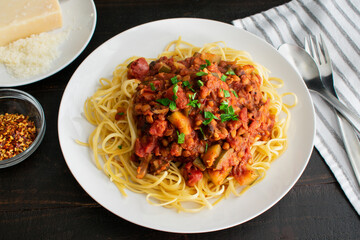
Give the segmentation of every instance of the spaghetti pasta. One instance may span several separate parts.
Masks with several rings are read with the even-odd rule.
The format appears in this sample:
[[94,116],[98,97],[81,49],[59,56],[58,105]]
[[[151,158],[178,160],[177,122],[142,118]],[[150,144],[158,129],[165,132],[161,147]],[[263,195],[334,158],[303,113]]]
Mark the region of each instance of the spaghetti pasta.
[[[165,51],[158,56],[158,58],[164,57],[171,58],[174,62],[183,61],[197,53],[212,54],[221,57],[222,61],[231,62],[236,65],[243,66],[250,65],[254,67],[254,71],[261,81],[260,89],[265,103],[269,101],[268,112],[274,119],[268,139],[257,137],[251,147],[247,166],[254,176],[251,181],[244,181],[244,186],[240,186],[238,179],[232,174],[224,178],[221,184],[214,183],[205,171],[202,178],[197,180],[193,186],[189,186],[184,178],[182,170],[184,164],[180,161],[169,161],[166,170],[154,173],[144,172],[144,176],[139,177],[139,167],[142,163],[134,160],[134,150],[139,134],[137,127],[138,123],[134,117],[134,98],[141,80],[134,78],[128,78],[129,75],[135,77],[138,73],[129,74],[129,66],[140,57],[132,57],[117,66],[113,73],[113,79],[101,78],[99,87],[92,97],[87,99],[84,105],[84,113],[87,120],[96,127],[90,136],[87,144],[93,151],[96,166],[106,173],[122,194],[126,196],[126,189],[139,193],[146,194],[146,200],[153,205],[176,209],[177,211],[196,212],[204,208],[211,208],[220,201],[232,194],[239,196],[247,189],[263,179],[272,162],[284,152],[287,146],[287,138],[286,134],[290,119],[289,108],[295,106],[297,101],[296,96],[292,93],[278,94],[276,89],[284,84],[283,80],[269,77],[269,71],[264,67],[253,61],[247,52],[235,50],[228,47],[222,42],[206,44],[202,47],[197,47],[179,38],[166,46]],[[290,105],[284,103],[282,98],[287,95],[294,96],[294,103]],[[147,64],[152,61],[156,62],[156,59],[146,59]]]

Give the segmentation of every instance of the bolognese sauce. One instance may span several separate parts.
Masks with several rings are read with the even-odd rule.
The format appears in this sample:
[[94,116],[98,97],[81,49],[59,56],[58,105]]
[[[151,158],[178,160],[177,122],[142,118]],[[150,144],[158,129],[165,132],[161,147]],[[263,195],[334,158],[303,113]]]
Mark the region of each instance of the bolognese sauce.
[[137,136],[132,160],[138,162],[137,178],[143,178],[146,173],[157,174],[168,169],[171,162],[178,162],[181,166],[181,172],[188,186],[193,186],[207,174],[215,185],[221,185],[226,177],[232,176],[242,185],[248,184],[257,175],[253,173],[250,167],[252,160],[250,148],[257,141],[265,141],[270,139],[275,120],[275,116],[269,111],[270,100],[265,99],[260,89],[262,80],[252,65],[238,65],[234,62],[220,60],[220,56],[208,53],[196,53],[191,57],[178,61],[164,56],[148,64],[144,58],[139,58],[128,65],[128,78],[136,78],[140,81],[133,99],[134,105],[133,113],[137,126]]

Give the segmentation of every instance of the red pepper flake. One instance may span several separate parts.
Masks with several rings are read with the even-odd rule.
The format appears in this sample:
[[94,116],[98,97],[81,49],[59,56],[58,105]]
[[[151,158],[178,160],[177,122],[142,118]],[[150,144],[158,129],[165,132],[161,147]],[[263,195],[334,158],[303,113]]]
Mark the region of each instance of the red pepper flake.
[[5,115],[1,114],[0,117],[0,161],[3,160],[8,159],[17,155],[24,151],[31,145],[34,140],[36,136],[36,128],[34,122],[29,120],[29,117],[21,114],[11,114],[5,113]]

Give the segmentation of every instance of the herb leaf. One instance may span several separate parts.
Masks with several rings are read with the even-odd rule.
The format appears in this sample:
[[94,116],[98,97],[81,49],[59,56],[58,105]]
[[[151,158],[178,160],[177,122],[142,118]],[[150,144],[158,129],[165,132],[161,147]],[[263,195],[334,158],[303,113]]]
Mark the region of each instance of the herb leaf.
[[160,99],[155,100],[165,106],[168,106],[170,103],[172,101],[167,98],[163,98],[161,99]]
[[176,105],[175,101],[170,100],[167,98],[163,98],[161,99],[160,99],[155,100],[165,106],[169,106],[170,110],[174,110],[176,109]]
[[229,106],[227,112],[229,114],[234,114],[234,110],[232,106]]
[[204,84],[201,80],[200,80],[198,80],[197,83],[200,87],[205,85]]
[[202,70],[207,67],[211,65],[211,62],[209,60],[205,60],[206,62],[206,64],[204,64],[200,65],[200,70]]
[[117,115],[121,116],[125,114],[124,112],[118,112]]
[[121,149],[122,149],[122,145],[118,145],[118,148]]
[[183,133],[179,134],[178,130],[177,133],[178,141],[176,141],[180,144],[184,143],[185,141],[185,134]]
[[197,72],[196,75],[199,76],[204,76],[208,75],[208,73],[201,71],[199,72]]
[[174,101],[178,98],[176,94],[178,90],[179,86],[177,85],[176,84],[173,88],[173,94],[174,92],[173,99]]
[[157,90],[156,89],[153,83],[150,83],[151,90],[153,91]]
[[229,91],[223,89],[224,95],[226,98],[230,97],[231,96]]
[[220,107],[220,110],[224,110],[222,111],[227,112],[228,106],[229,103],[227,101],[223,101],[220,105],[219,109]]
[[232,106],[228,106],[228,102],[224,101],[225,102],[222,102],[220,106],[220,110],[222,110],[226,113],[220,115],[221,121],[222,122],[233,120],[238,120],[238,115],[236,115]]
[[195,91],[191,86],[189,81],[184,81],[182,85],[185,87],[188,87],[191,91],[195,92]]
[[176,108],[176,103],[174,101],[170,101],[169,106],[170,110],[174,111]]
[[233,89],[232,92],[235,96],[236,97],[238,98],[239,97],[235,91]]
[[170,79],[172,83],[173,85],[174,83],[174,85],[178,83],[180,81],[176,78],[178,77],[176,76],[174,77],[173,77]]
[[209,118],[218,119],[213,113],[206,111],[205,113],[204,111],[204,116],[205,118]]
[[208,125],[212,120],[213,119],[208,119],[204,121],[203,122],[204,125]]
[[199,129],[202,134],[204,140],[207,140],[207,138],[204,132],[203,133],[203,129],[200,127]]
[[233,120],[235,121],[238,120],[238,116],[234,114],[222,114],[220,115],[221,121],[222,122]]
[[200,108],[201,107],[201,103],[198,102],[198,100],[195,100],[196,93],[192,95],[189,95],[189,103],[187,105],[191,106],[195,108],[196,107]]
[[206,111],[204,113],[204,117],[207,119],[204,121],[203,122],[204,125],[208,125],[213,119],[218,119],[213,113]]
[[226,82],[227,76],[226,75],[222,75],[221,78],[222,81]]
[[226,73],[226,75],[236,75],[234,71],[231,69],[229,69]]
[[185,81],[182,83],[184,87],[186,87],[190,86],[190,82],[189,81]]

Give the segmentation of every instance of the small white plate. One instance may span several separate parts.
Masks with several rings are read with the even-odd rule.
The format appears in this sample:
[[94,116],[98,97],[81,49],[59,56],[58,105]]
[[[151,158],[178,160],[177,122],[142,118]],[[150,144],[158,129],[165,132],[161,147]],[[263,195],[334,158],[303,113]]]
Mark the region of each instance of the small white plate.
[[54,32],[69,31],[68,37],[66,39],[59,47],[60,54],[58,58],[53,62],[51,67],[44,73],[27,78],[16,78],[8,73],[4,65],[0,63],[0,87],[11,87],[20,86],[36,82],[46,78],[56,73],[64,68],[77,58],[85,48],[89,42],[94,32],[96,24],[97,18],[96,8],[94,2],[91,0],[83,0],[79,1],[73,0],[59,0],[63,17],[63,27],[60,29],[54,30]]
[[[243,30],[227,24],[209,20],[185,18],[158,21],[144,24],[121,33],[104,43],[86,58],[76,71],[68,83],[61,102],[58,120],[58,131],[61,148],[67,164],[72,173],[82,187],[94,200],[113,213],[131,222],[150,228],[169,232],[188,233],[205,232],[219,230],[240,224],[254,218],[268,209],[280,200],[292,187],[300,177],[306,166],[313,148],[315,129],[314,110],[309,93],[301,78],[290,64],[272,47],[261,39]],[[293,92],[297,95],[299,102],[295,108],[291,109],[291,122],[288,133],[289,139],[288,148],[282,156],[273,162],[264,180],[247,191],[240,197],[232,196],[222,201],[211,210],[205,209],[198,213],[178,213],[174,210],[150,205],[145,199],[145,195],[127,191],[128,196],[124,197],[106,175],[95,166],[91,150],[77,144],[75,140],[86,141],[94,128],[83,116],[83,107],[85,100],[93,94],[99,86],[99,78],[104,77],[111,78],[112,73],[116,66],[131,56],[157,57],[169,42],[180,37],[184,40],[198,46],[215,41],[225,41],[229,47],[248,51],[252,56],[254,60],[271,70],[271,75],[279,77],[285,81],[285,85],[279,92]]]

